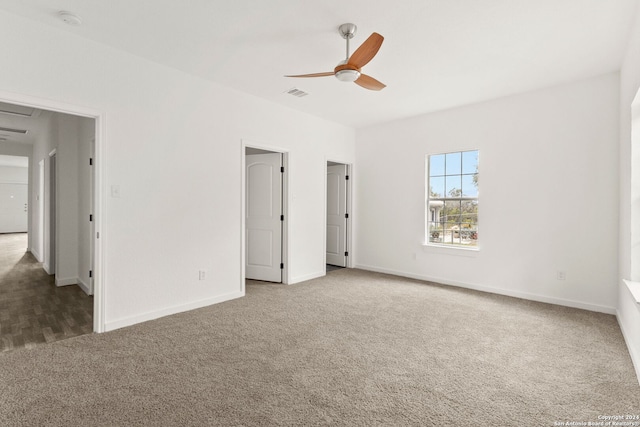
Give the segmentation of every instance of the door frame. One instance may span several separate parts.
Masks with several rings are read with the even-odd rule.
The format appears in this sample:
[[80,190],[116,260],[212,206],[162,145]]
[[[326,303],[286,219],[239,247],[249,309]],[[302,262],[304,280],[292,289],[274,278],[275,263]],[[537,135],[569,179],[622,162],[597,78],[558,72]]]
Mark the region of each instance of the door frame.
[[[29,236],[29,249],[35,256],[38,262],[44,263],[45,247],[44,248],[45,218],[45,206],[44,202],[45,194],[45,160],[44,158],[38,161],[38,179],[37,188],[38,186],[37,195],[38,193],[37,199],[38,203],[37,207],[38,211],[38,231],[36,239],[38,251],[34,253],[34,239]],[[28,227],[28,233],[33,234],[33,222],[30,220],[30,227]],[[29,216],[31,220],[32,213],[30,210]]]
[[343,160],[338,160],[331,158],[325,158],[324,167],[324,225],[323,254],[323,265],[325,276],[326,274],[326,251],[327,247],[326,243],[327,223],[327,183],[328,163],[330,162],[342,164],[347,167],[346,173],[349,178],[346,182],[346,207],[349,217],[347,221],[346,238],[346,249],[349,254],[346,258],[346,268],[354,268],[354,256],[355,252],[353,242],[354,217],[353,210],[353,164]]
[[[93,165],[95,169],[95,180],[93,185],[94,219],[95,234],[92,239],[93,253],[94,302],[93,313],[93,332],[105,332],[105,306],[106,284],[104,267],[105,263],[106,233],[106,220],[105,216],[106,210],[106,191],[102,190],[106,183],[105,177],[106,165],[106,138],[105,113],[94,109],[49,99],[41,98],[29,95],[0,91],[0,102],[2,102],[88,118],[94,119],[95,154]],[[29,232],[33,232],[32,228]]]
[[289,220],[290,214],[289,208],[290,204],[289,195],[289,151],[283,148],[271,145],[243,139],[241,141],[241,237],[240,263],[241,271],[241,281],[240,285],[242,295],[245,296],[246,266],[246,148],[252,148],[282,154],[282,162],[284,169],[282,187],[282,211],[284,216],[284,220],[282,226],[282,262],[284,266],[282,273],[282,284],[289,284],[290,272],[290,265],[288,253],[288,249],[290,246]]
[[[58,254],[58,217],[59,219],[58,210],[57,196],[59,192],[58,187],[57,148],[54,148],[48,155],[48,162],[45,160],[45,202],[48,202],[48,228],[46,219],[45,221],[44,239],[46,246],[44,252],[44,262],[43,267],[48,275],[55,275],[58,270],[57,266]],[[58,284],[56,276],[56,286]]]

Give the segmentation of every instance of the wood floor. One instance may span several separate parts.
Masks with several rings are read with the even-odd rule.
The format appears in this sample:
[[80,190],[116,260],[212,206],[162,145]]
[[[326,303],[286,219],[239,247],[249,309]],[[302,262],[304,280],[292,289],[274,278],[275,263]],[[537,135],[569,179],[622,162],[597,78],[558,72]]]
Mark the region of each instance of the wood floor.
[[87,296],[81,288],[76,285],[56,287],[54,283],[54,277],[47,274],[31,253],[26,252],[27,244],[27,233],[17,233],[13,234],[0,234],[0,352],[21,348],[27,348],[93,332],[93,297]]

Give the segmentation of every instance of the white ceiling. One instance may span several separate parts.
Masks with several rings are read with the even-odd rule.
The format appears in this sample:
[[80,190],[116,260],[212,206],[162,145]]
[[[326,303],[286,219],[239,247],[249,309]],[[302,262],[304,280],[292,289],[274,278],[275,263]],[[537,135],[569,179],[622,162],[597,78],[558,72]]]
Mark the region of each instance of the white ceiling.
[[[0,145],[4,143],[17,143],[32,144],[43,132],[47,132],[46,127],[46,122],[52,113],[50,112],[27,107],[16,106],[11,104],[0,102]],[[14,132],[15,131],[26,131],[26,133]]]
[[[444,109],[603,74],[619,70],[629,35],[638,0],[397,0],[393,1],[351,0],[224,0],[0,0],[0,8],[114,47],[289,107],[354,127],[359,127]],[[291,79],[283,75],[331,71],[344,56],[345,42],[337,33],[337,27],[346,21],[358,24],[358,32],[352,42],[352,51],[374,31],[383,35],[385,40],[378,54],[363,70],[388,86],[380,92],[369,91],[351,83],[343,83],[332,77],[309,79]],[[75,27],[62,23],[55,15],[61,10],[70,10],[83,18],[82,26]],[[283,93],[294,87],[310,92],[309,96],[299,98]]]

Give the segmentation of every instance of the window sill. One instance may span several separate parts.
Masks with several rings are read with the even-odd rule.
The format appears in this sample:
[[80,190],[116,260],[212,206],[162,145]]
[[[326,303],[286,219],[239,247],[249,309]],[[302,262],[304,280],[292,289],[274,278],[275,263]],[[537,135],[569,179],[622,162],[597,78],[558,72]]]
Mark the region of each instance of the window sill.
[[476,247],[474,248],[469,248],[446,245],[430,244],[423,243],[422,248],[423,252],[435,254],[441,254],[474,258],[478,256],[480,249]]
[[623,280],[631,293],[636,303],[636,304],[640,305],[640,283],[628,280]]

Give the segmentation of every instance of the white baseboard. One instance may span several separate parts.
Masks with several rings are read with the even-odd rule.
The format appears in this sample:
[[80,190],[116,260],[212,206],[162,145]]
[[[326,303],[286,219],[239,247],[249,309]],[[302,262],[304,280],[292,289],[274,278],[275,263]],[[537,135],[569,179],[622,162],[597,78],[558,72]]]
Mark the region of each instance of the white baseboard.
[[290,284],[294,284],[306,281],[325,276],[327,274],[323,271],[319,272],[318,272],[296,277],[292,279],[289,283]]
[[93,295],[93,289],[91,285],[89,285],[82,280],[82,279],[78,277],[77,280],[77,284],[86,294],[90,296]]
[[540,302],[581,309],[615,315],[617,310],[613,307],[610,307],[559,298],[551,297],[518,291],[492,287],[481,285],[458,282],[443,278],[432,277],[398,271],[360,264],[355,267],[359,269],[382,273],[442,284],[480,291]]
[[55,282],[56,286],[60,287],[65,286],[71,285],[78,284],[78,279],[77,277],[65,278],[58,278],[56,275]]
[[616,315],[617,321],[621,330],[624,339],[634,367],[639,384],[640,384],[640,354],[628,343],[631,343],[630,338],[628,334],[625,329],[624,324],[621,320],[619,313],[617,311]]
[[30,251],[34,257],[35,257],[38,262],[42,262],[42,258],[40,254],[36,251],[33,249],[30,250]]
[[192,310],[242,297],[246,294],[241,291],[234,291],[234,292],[207,299],[185,304],[169,307],[163,309],[128,317],[113,321],[107,321],[105,324],[105,332],[160,318],[166,316]]

